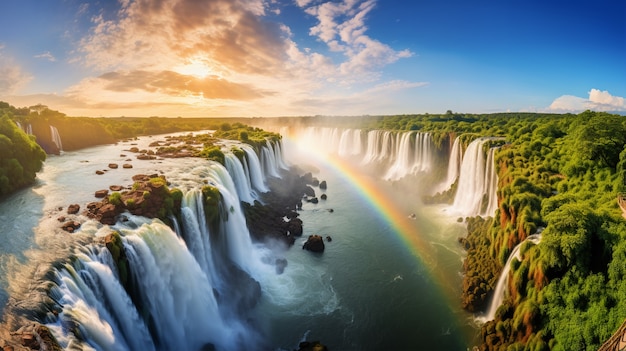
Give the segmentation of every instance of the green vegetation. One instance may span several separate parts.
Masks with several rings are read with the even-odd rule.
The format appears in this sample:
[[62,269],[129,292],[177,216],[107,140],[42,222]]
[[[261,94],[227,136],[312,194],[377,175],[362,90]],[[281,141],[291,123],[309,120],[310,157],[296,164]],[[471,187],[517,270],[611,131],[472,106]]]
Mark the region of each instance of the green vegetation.
[[220,217],[220,209],[221,195],[218,188],[213,186],[207,185],[202,188],[204,205],[204,209],[206,218],[209,225],[214,225],[216,220]]
[[0,104],[0,197],[4,196],[18,189],[31,184],[35,181],[36,174],[41,168],[46,157],[46,155],[42,148],[36,143],[34,137],[26,135],[10,118],[9,113],[3,113]]
[[[463,302],[468,310],[484,310],[501,269],[514,247],[530,235],[545,227],[540,245],[524,244],[521,250],[521,261],[513,260],[508,297],[498,311],[495,320],[483,325],[481,350],[597,350],[626,319],[626,224],[617,200],[626,190],[626,117],[604,113],[587,111],[577,115],[514,113],[483,115],[464,115],[448,112],[443,115],[368,116],[360,117],[313,117],[302,119],[307,125],[333,125],[345,127],[373,128],[400,131],[415,130],[431,132],[440,152],[446,152],[457,135],[462,136],[463,146],[478,136],[502,136],[506,142],[497,152],[495,159],[499,180],[497,193],[499,206],[493,218],[472,218],[467,221],[468,236],[459,241],[467,248]],[[445,201],[448,197],[443,194],[430,200]]]

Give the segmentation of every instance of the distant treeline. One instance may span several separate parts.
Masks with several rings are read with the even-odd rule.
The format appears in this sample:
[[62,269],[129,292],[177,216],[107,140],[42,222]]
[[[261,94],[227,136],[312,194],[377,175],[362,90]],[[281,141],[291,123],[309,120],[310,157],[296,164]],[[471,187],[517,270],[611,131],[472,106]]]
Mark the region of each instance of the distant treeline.
[[[57,154],[61,151],[53,140],[51,127],[55,128],[62,140],[62,147],[65,152],[98,145],[110,144],[122,140],[143,136],[187,131],[216,130],[219,138],[237,139],[257,147],[267,139],[276,139],[279,135],[265,132],[257,128],[250,127],[242,123],[250,119],[240,118],[173,118],[151,117],[146,118],[130,117],[105,118],[71,117],[42,105],[21,108],[17,108],[5,102],[0,101],[0,198],[34,182],[36,173],[40,170],[47,154]],[[213,145],[206,145],[204,150],[197,156],[214,155],[217,151]]]

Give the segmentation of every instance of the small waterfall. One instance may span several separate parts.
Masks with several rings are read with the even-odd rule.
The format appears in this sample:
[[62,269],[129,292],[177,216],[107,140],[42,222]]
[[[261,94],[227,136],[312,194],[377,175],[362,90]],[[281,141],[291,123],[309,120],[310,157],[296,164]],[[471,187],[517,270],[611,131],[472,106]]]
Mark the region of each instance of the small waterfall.
[[61,153],[63,150],[63,148],[61,138],[56,127],[50,125],[51,134],[51,138],[52,140],[59,150]]
[[457,136],[455,139],[449,156],[448,169],[446,180],[440,185],[439,192],[448,190],[454,183],[457,179],[459,175],[461,166],[462,155],[462,151],[460,145],[460,138]]
[[202,191],[199,189],[193,189],[184,194],[183,200],[181,206],[182,228],[182,236],[189,250],[212,283],[219,282],[218,274],[215,268],[215,265],[212,259],[212,251],[209,232],[205,218]]
[[521,246],[524,242],[528,241],[536,245],[541,241],[541,234],[534,234],[529,236],[514,248],[507,261],[502,271],[493,294],[492,300],[486,315],[482,319],[484,322],[493,320],[495,317],[495,313],[506,297],[506,289],[508,285],[509,276],[511,265],[513,259],[521,260],[520,251]]
[[384,136],[390,132],[384,132],[377,130],[373,130],[368,132],[367,137],[367,148],[363,159],[361,163],[365,165],[375,162],[379,159],[379,156],[383,147]]
[[340,157],[345,157],[356,156],[361,155],[362,151],[361,130],[359,129],[345,129],[341,134],[337,152]]
[[265,182],[265,177],[263,173],[260,161],[256,153],[252,147],[248,145],[241,145],[241,149],[246,153],[246,158],[247,162],[244,168],[247,172],[252,186],[256,191],[263,193],[270,191]]
[[250,180],[246,173],[243,165],[240,161],[234,154],[230,153],[225,153],[225,159],[226,167],[230,175],[231,175],[236,186],[238,197],[239,195],[240,200],[252,204],[257,197],[257,193],[252,190]]
[[33,135],[32,124],[28,124],[27,128],[26,129],[26,133],[30,135]]
[[487,216],[493,216],[498,206],[497,199],[497,189],[498,179],[497,174],[495,168],[495,151],[499,148],[493,147],[489,149],[489,151],[486,163],[485,182],[486,185],[485,190],[488,197],[488,203],[482,215]]
[[[453,211],[463,216],[486,215],[491,217],[497,206],[497,198],[495,198],[495,191],[497,184],[497,177],[493,163],[493,155],[490,149],[491,158],[486,163],[483,148],[485,143],[494,138],[478,138],[470,143],[463,156],[461,168],[459,174],[459,180],[454,202],[452,206]],[[483,199],[486,194],[488,203],[483,204]],[[485,205],[486,211],[480,209]],[[486,193],[489,191],[494,193]]]
[[25,131],[25,129],[24,129],[19,121],[14,121],[17,126],[20,130]]
[[280,178],[278,163],[276,159],[276,155],[273,149],[271,142],[268,140],[266,140],[266,146],[261,148],[261,161],[262,167],[264,174],[276,178]]
[[269,144],[274,146],[274,152],[277,165],[280,169],[285,170],[289,170],[290,168],[285,159],[282,148],[282,143],[280,142],[276,142],[272,144],[271,143]]

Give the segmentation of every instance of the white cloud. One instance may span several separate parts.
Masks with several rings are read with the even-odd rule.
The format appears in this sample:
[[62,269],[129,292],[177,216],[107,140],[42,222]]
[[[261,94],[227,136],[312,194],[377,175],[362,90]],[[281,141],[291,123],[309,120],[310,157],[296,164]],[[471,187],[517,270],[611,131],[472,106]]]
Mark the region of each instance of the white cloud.
[[377,69],[394,62],[401,58],[407,58],[414,54],[408,50],[397,51],[385,44],[372,38],[366,34],[368,28],[365,23],[367,16],[375,6],[375,0],[345,0],[338,2],[326,2],[319,5],[306,7],[310,2],[300,6],[305,7],[305,12],[317,18],[318,24],[310,29],[310,34],[326,44],[331,51],[343,53],[347,59],[339,64],[337,73],[346,79],[348,84],[356,80],[369,81],[378,79]]
[[623,97],[613,96],[607,91],[601,91],[595,88],[590,90],[588,98],[584,98],[570,95],[564,95],[555,99],[548,108],[550,111],[557,112],[581,112],[586,110],[601,111],[626,111],[626,101]]
[[35,58],[39,58],[47,60],[51,62],[55,62],[56,60],[56,58],[48,51],[47,51],[40,54],[34,56]]

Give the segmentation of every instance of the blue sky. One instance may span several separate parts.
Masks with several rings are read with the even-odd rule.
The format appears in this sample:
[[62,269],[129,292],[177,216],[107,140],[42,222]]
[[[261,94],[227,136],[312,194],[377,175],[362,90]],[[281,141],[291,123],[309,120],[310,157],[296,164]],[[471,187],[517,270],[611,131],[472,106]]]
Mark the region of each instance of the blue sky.
[[0,4],[0,99],[19,107],[41,103],[72,116],[249,116],[389,114],[462,112],[483,113],[510,111],[552,112],[578,112],[588,109],[626,113],[626,1],[504,1],[296,0],[106,0],[92,1],[67,0],[3,0]]

